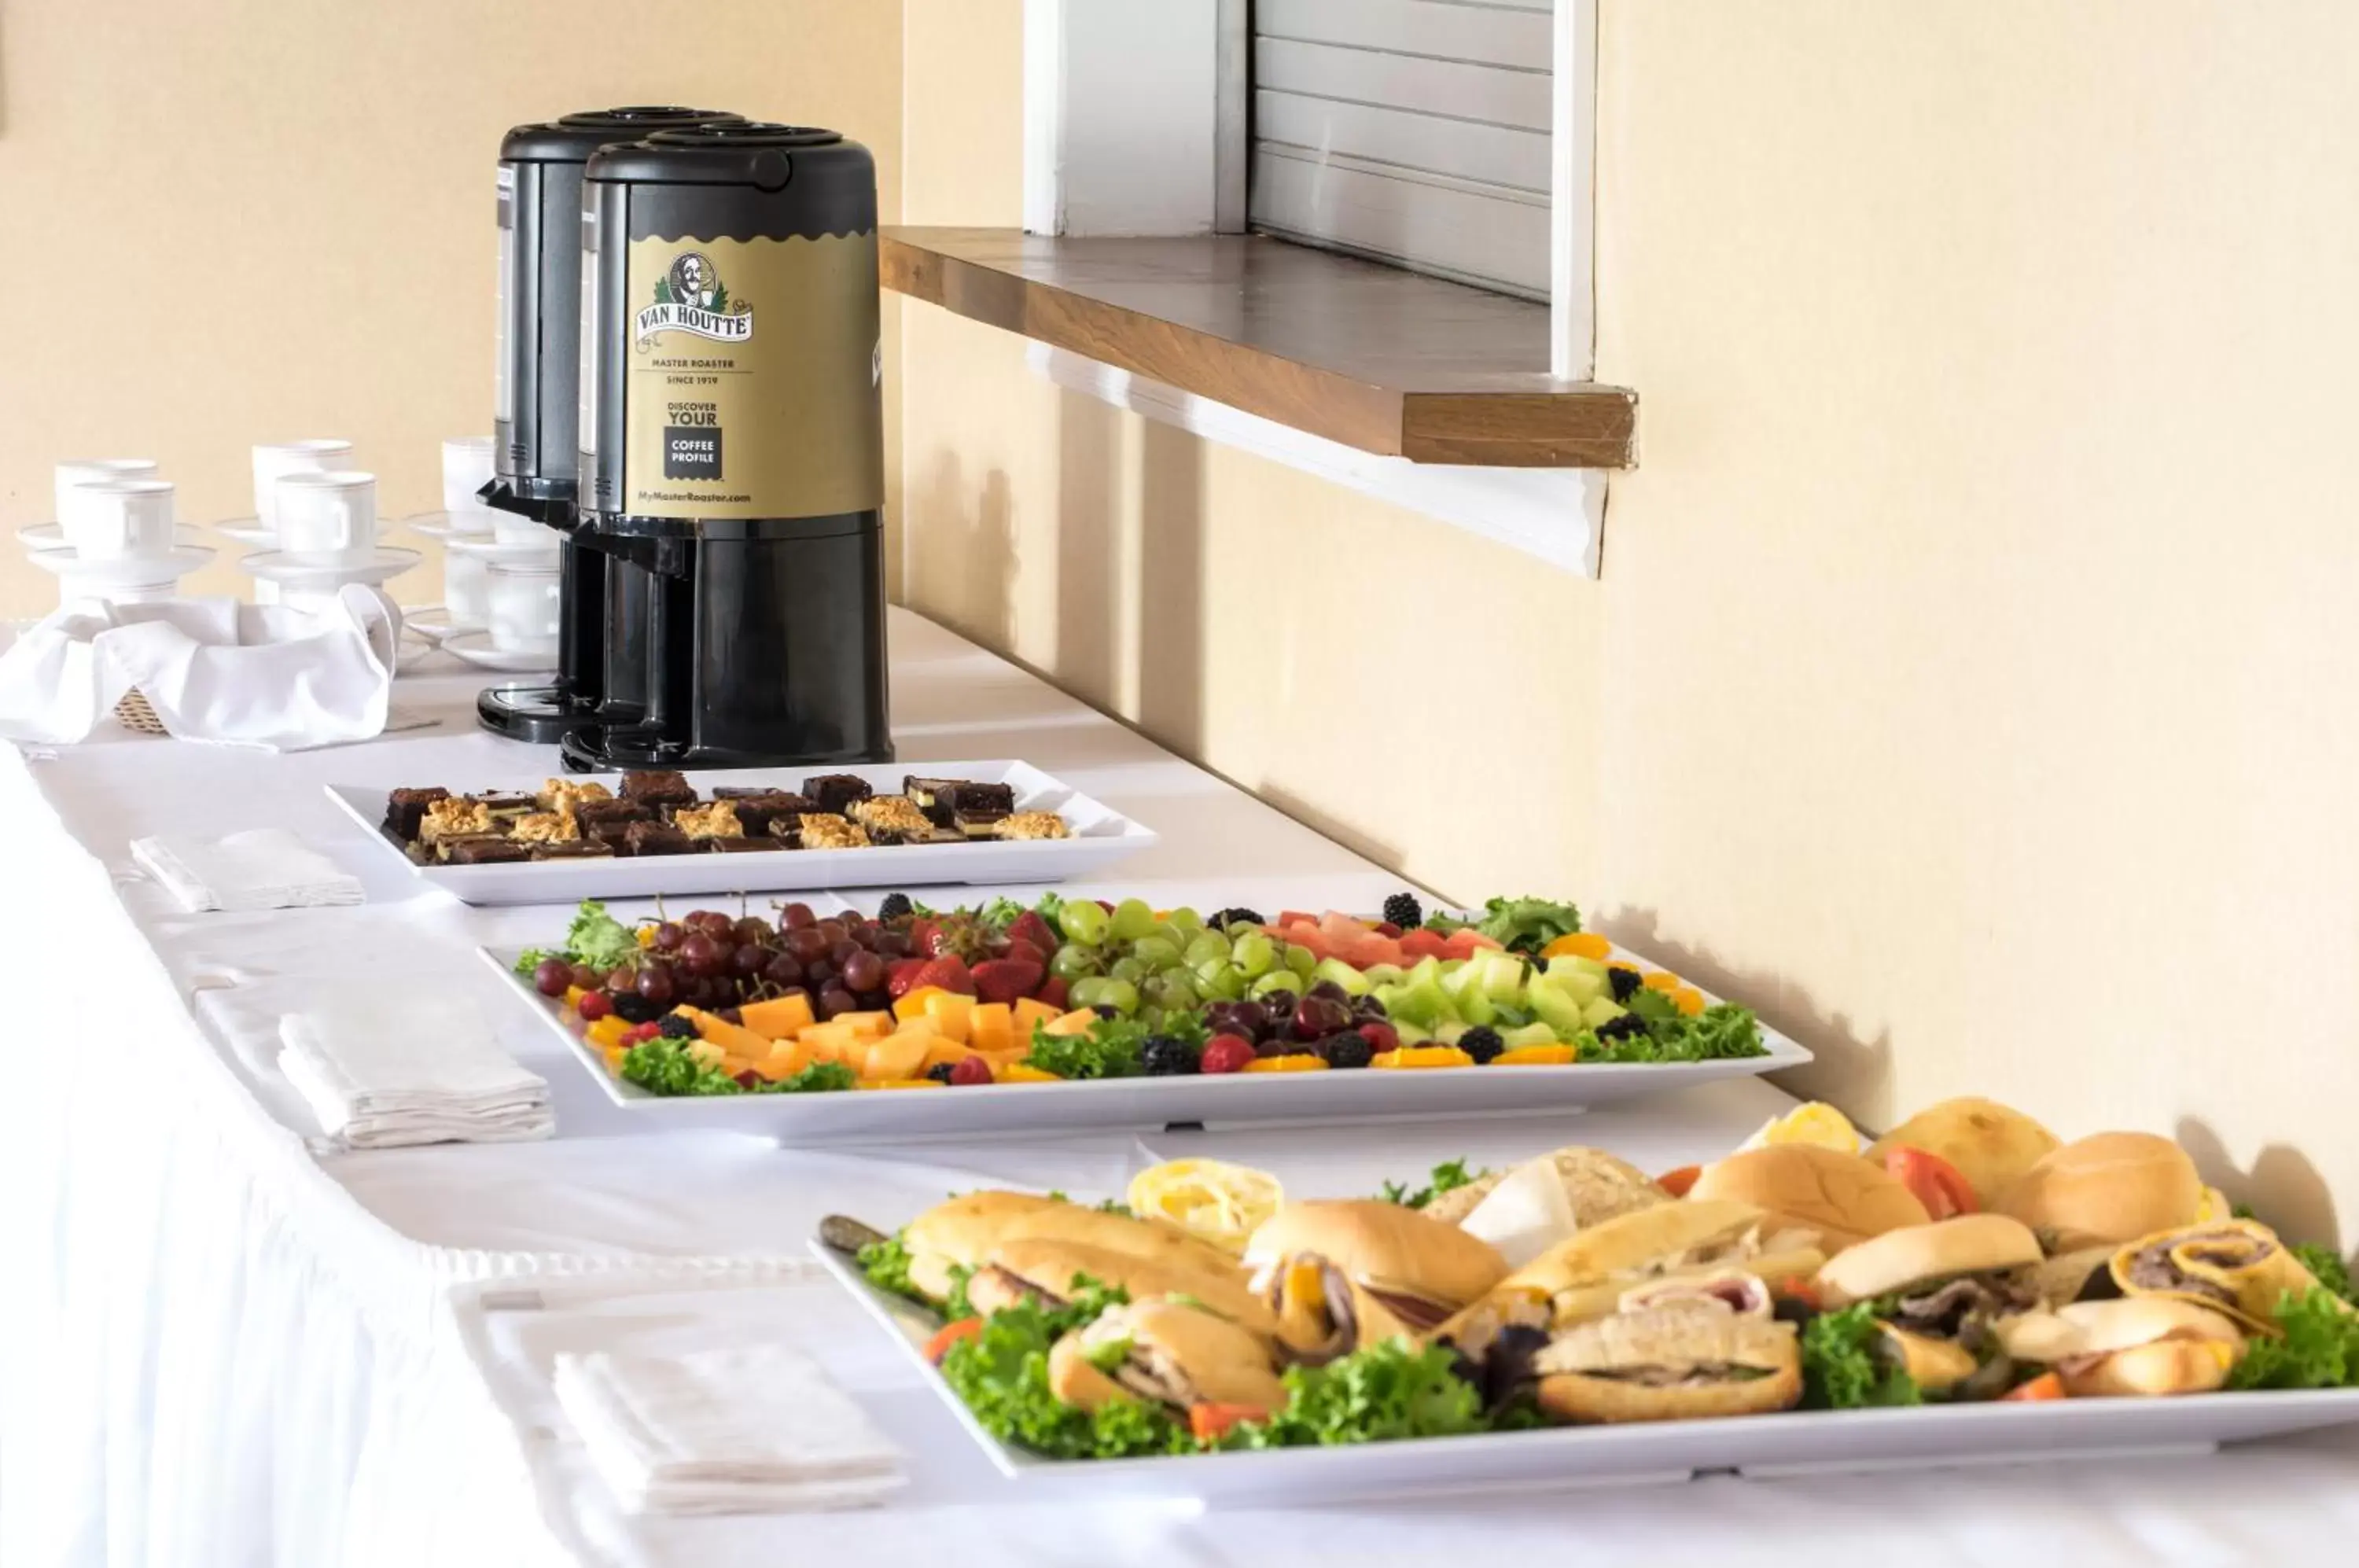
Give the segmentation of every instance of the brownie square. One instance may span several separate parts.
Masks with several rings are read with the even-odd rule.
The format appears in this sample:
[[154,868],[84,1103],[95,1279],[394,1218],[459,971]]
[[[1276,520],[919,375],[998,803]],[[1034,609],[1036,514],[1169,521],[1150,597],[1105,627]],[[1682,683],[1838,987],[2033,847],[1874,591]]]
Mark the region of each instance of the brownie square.
[[956,779],[928,778],[909,775],[905,777],[902,792],[939,826],[949,826],[952,810],[943,798],[944,792],[968,781]]
[[756,836],[768,833],[780,818],[794,818],[816,809],[806,796],[789,792],[773,790],[729,797],[746,834]]
[[530,844],[531,858],[537,861],[589,859],[613,857],[616,852],[610,844],[593,840]]
[[695,842],[677,829],[662,823],[644,821],[629,823],[623,833],[622,853],[636,856],[690,854],[696,847]]
[[624,799],[651,806],[695,804],[699,797],[683,773],[674,770],[647,769],[629,771],[623,775],[621,793]]
[[810,799],[816,814],[842,815],[852,802],[869,799],[874,793],[872,785],[854,775],[840,774],[810,777],[803,780],[800,792]]
[[985,840],[998,837],[999,827],[1012,813],[1003,811],[966,811],[956,812],[953,818],[953,827],[964,839]]
[[982,783],[968,781],[952,782],[939,793],[938,799],[954,814],[991,812],[1005,814],[1015,810],[1015,802],[1012,786],[1006,783]]
[[384,826],[386,831],[405,843],[419,838],[427,809],[433,801],[449,799],[450,791],[442,787],[400,788],[389,792]]
[[478,836],[443,840],[438,848],[440,858],[450,865],[477,865],[504,864],[528,860],[533,854],[530,845],[500,836]]
[[599,827],[612,823],[618,829],[634,822],[655,820],[656,813],[653,808],[634,800],[607,799],[577,800],[573,809],[574,820],[584,835],[593,835]]
[[540,808],[538,798],[534,795],[511,792],[492,792],[472,798],[481,802],[495,817],[512,818],[538,811]]
[[776,839],[754,837],[714,837],[700,841],[703,848],[712,853],[776,853],[785,847]]

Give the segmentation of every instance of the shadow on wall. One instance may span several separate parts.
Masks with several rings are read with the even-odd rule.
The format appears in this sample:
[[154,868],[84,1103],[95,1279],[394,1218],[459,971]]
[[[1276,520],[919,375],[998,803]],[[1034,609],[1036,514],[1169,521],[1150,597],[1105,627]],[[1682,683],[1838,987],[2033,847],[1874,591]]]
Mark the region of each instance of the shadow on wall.
[[2223,1140],[2206,1121],[2189,1116],[2177,1123],[2173,1136],[2193,1159],[2205,1182],[2219,1188],[2233,1203],[2249,1203],[2263,1221],[2290,1239],[2341,1243],[2336,1207],[2332,1189],[2307,1158],[2288,1145],[2273,1144],[2263,1148],[2248,1171],[2240,1171],[2229,1157]]
[[1844,1015],[1821,1008],[1805,991],[1770,972],[1738,972],[1718,962],[1706,951],[1669,942],[1660,935],[1660,914],[1651,909],[1625,908],[1609,916],[1584,914],[1584,925],[1664,965],[1718,996],[1744,1001],[1767,1025],[1814,1052],[1810,1065],[1769,1077],[1782,1089],[1806,1098],[1834,1094],[1839,1084],[1846,1114],[1855,1114],[1864,1132],[1900,1118],[1886,1116],[1892,1051],[1888,1031],[1864,1041]]
[[958,456],[947,450],[937,456],[927,476],[921,507],[925,516],[938,519],[956,519],[955,528],[930,528],[926,549],[911,551],[903,563],[907,600],[954,607],[953,622],[959,630],[990,647],[1007,647],[1012,627],[1012,587],[1016,567],[1013,530],[1011,485],[1004,472],[995,469],[984,476],[980,495],[969,495]]
[[1096,708],[1114,711],[1121,691],[1116,617],[1121,591],[1116,538],[1121,514],[1120,412],[1107,404],[1068,392],[1060,396],[1058,415],[1057,614],[1052,654],[1044,661],[1060,685]]
[[1201,757],[1204,749],[1203,680],[1204,460],[1202,443],[1189,433],[1152,420],[1144,422],[1141,469],[1141,546],[1137,568],[1140,611],[1136,724],[1149,735],[1185,756]]

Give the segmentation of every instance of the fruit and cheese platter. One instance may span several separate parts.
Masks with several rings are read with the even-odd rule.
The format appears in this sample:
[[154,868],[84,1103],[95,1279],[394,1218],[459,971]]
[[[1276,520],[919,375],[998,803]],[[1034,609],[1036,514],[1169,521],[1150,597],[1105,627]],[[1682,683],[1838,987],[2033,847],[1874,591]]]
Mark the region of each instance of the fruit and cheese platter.
[[1377,1192],[1295,1194],[1277,1172],[1189,1159],[1148,1168],[1105,1200],[1002,1189],[955,1194],[889,1231],[844,1214],[822,1222],[811,1251],[909,1352],[929,1384],[1005,1476],[1028,1483],[1236,1502],[1686,1479],[1707,1469],[1754,1475],[2151,1454],[2359,1421],[2359,1306],[2344,1260],[2326,1247],[2291,1243],[2207,1186],[2178,1144],[2146,1133],[2102,1132],[2068,1144],[2016,1109],[1971,1097],[1934,1105],[1871,1143],[1830,1105],[1804,1105],[1711,1163],[1652,1174],[1597,1147],[1535,1150],[1508,1171],[1473,1172],[1458,1160]]
[[570,903],[586,898],[632,898],[888,886],[1050,883],[1094,872],[1158,842],[1152,831],[1020,760],[930,763],[921,774],[885,766],[788,774],[760,770],[634,771],[621,774],[381,788],[328,785],[329,798],[415,874],[471,904]]
[[958,1136],[1061,1127],[1419,1117],[1570,1108],[1807,1062],[1810,1054],[1732,1005],[1582,929],[1573,906],[1536,898],[1497,899],[1464,915],[1426,910],[1403,892],[1377,917],[1227,908],[1214,912],[1049,895],[940,911],[890,894],[873,917],[788,901],[772,915],[701,909],[626,924],[588,900],[547,949],[484,952],[622,1106],[656,1115],[712,1111],[801,1142]]

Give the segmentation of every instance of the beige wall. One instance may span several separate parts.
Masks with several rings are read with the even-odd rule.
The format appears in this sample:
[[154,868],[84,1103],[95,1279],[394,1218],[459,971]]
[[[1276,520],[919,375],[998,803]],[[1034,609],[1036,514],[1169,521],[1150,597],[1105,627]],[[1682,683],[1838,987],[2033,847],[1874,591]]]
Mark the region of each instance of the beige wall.
[[[512,123],[616,103],[686,101],[839,127],[875,150],[886,212],[899,201],[899,8],[882,0],[719,0],[684,11],[611,0],[403,0],[401,4],[292,5],[271,0],[15,0],[0,9],[0,292],[12,323],[0,350],[0,524],[10,529],[50,517],[49,464],[66,455],[153,455],[180,485],[183,518],[207,522],[252,510],[245,450],[255,440],[348,434],[384,480],[384,508],[397,517],[439,505],[438,440],[489,429],[494,170],[500,135]],[[0,539],[0,615],[36,613],[54,601],[54,586]],[[220,564],[191,585],[228,592],[245,581]],[[429,567],[395,585],[413,601],[436,593]]]
[[[2221,1181],[2306,1231],[2359,1225],[2359,1158],[2344,1122],[2359,1094],[2359,837],[2346,782],[2359,773],[2359,618],[2347,366],[2359,360],[2359,122],[2346,89],[2359,58],[2359,14],[2332,0],[2272,5],[2267,27],[2203,0],[1893,6],[1877,0],[1606,0],[1602,19],[1599,374],[1640,390],[1645,468],[1614,482],[1601,583],[1574,583],[1465,536],[1043,386],[1007,336],[905,306],[908,596],[1418,878],[1461,898],[1534,887],[1580,896],[1611,929],[1743,996],[1822,1053],[1799,1082],[1873,1121],[1958,1091],[2011,1097],[2071,1132],[2125,1123],[2179,1133]],[[908,38],[911,220],[1016,222],[1016,0],[913,0]]]

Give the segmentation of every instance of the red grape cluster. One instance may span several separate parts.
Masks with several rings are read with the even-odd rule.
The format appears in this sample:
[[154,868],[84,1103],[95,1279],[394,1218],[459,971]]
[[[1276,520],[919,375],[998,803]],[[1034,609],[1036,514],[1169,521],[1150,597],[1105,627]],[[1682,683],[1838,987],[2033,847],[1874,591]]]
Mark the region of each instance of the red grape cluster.
[[589,1021],[612,1012],[633,1023],[650,1021],[679,1005],[717,1012],[799,991],[807,996],[817,1018],[887,1007],[887,965],[911,954],[909,935],[855,914],[819,919],[806,903],[786,904],[775,927],[760,918],[702,909],[658,924],[637,960],[603,973],[558,958],[546,959],[534,972],[535,985],[544,996],[560,996],[574,986],[583,991],[577,1010]]

